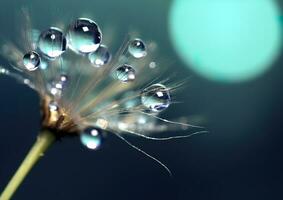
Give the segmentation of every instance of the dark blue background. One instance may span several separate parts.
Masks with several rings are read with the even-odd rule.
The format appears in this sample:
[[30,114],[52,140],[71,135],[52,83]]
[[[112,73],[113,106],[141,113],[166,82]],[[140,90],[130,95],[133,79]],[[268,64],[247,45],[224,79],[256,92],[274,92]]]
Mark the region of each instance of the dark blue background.
[[[235,85],[226,85],[205,80],[186,69],[174,52],[167,33],[167,14],[170,4],[162,0],[130,1],[92,1],[88,0],[78,1],[35,1],[0,0],[0,19],[2,39],[16,39],[18,33],[15,31],[21,22],[16,19],[20,7],[25,6],[31,9],[31,14],[35,24],[39,28],[44,28],[59,20],[68,21],[72,18],[91,13],[102,27],[113,24],[118,31],[116,36],[118,41],[132,28],[140,31],[145,37],[155,39],[160,45],[161,55],[177,61],[170,71],[180,73],[182,77],[193,76],[184,92],[177,97],[185,103],[174,105],[167,114],[167,118],[178,116],[199,114],[207,119],[205,125],[211,133],[197,136],[187,139],[164,142],[154,142],[136,138],[130,140],[136,144],[160,159],[173,171],[173,179],[160,166],[129,147],[117,138],[110,135],[104,148],[99,151],[93,152],[83,148],[77,140],[67,139],[57,143],[47,154],[33,170],[16,194],[14,199],[38,199],[42,200],[53,199],[66,199],[70,200],[85,199],[105,199],[142,200],[147,199],[178,200],[228,200],[250,200],[283,199],[282,189],[283,185],[283,151],[282,120],[283,116],[282,73],[283,58],[281,57],[265,75],[253,81]],[[37,94],[26,87],[7,77],[0,77],[0,191],[3,188],[33,143],[40,128],[39,101]],[[1,64],[5,64],[5,60],[1,60]]]

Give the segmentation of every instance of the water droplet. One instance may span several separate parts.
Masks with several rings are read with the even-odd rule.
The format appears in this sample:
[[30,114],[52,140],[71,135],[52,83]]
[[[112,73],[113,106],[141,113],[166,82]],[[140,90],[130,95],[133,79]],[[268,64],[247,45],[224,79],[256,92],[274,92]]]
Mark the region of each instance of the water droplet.
[[34,71],[39,67],[40,63],[40,58],[39,54],[34,51],[29,51],[31,52],[26,53],[23,58],[23,63],[27,70],[32,71]]
[[95,150],[99,149],[101,146],[104,139],[103,132],[103,130],[99,128],[93,127],[89,127],[84,130],[83,131],[80,135],[80,140],[83,145],[90,149]]
[[160,84],[154,84],[143,90],[141,94],[141,100],[143,105],[151,111],[155,112],[159,112],[169,107],[171,100],[170,94],[169,91],[164,85]]
[[47,30],[42,32],[39,38],[38,45],[39,48],[43,54],[50,58],[55,58],[59,56],[63,53],[65,52],[67,44],[66,39],[63,33],[60,29],[53,27],[52,27]]
[[79,18],[70,25],[67,36],[68,34],[69,48],[78,53],[89,53],[93,52],[97,50],[101,42],[102,38],[102,34],[99,27],[98,26],[95,22],[89,19],[85,18]]
[[100,67],[106,64],[111,60],[111,56],[110,52],[109,52],[107,47],[104,45],[100,45],[98,49],[94,52],[90,53],[88,57],[91,63],[94,64],[95,67]]
[[144,42],[140,39],[133,39],[135,40],[131,41],[128,47],[128,50],[131,55],[136,58],[140,58],[145,57],[147,53],[146,48],[146,46]]
[[132,66],[125,64],[123,64],[123,65],[117,68],[116,70],[116,74],[115,74],[117,79],[121,81],[126,83],[127,82],[133,81],[135,78],[135,70]]

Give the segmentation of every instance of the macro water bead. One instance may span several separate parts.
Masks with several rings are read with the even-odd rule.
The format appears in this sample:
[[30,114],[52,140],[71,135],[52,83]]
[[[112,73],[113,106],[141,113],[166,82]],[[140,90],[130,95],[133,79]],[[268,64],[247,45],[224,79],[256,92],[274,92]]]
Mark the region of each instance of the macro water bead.
[[86,146],[86,147],[90,149],[95,150],[101,147],[101,145],[103,141],[103,130],[99,128],[93,127],[87,127],[80,135],[80,140],[82,144]]
[[100,29],[97,24],[93,21],[89,19],[85,18],[79,18],[70,25],[67,35],[70,49],[78,53],[89,53],[93,52],[97,50],[101,42],[102,38],[102,34]]
[[23,58],[23,63],[26,69],[30,71],[32,71],[36,70],[39,66],[41,61],[40,59],[40,55],[34,51],[29,51],[31,52],[26,53]]
[[117,68],[115,74],[116,78],[121,81],[125,83],[135,80],[135,70],[132,66],[125,64],[123,64],[123,65]]
[[128,47],[128,50],[131,55],[136,58],[141,58],[145,56],[146,56],[147,52],[146,50],[146,46],[144,42],[140,39],[135,39],[131,41],[130,42],[130,43]]
[[89,54],[88,57],[91,63],[96,67],[100,67],[110,62],[111,58],[111,56],[110,52],[109,52],[107,47],[104,45],[100,45],[96,51]]
[[164,110],[164,109],[168,108],[171,102],[171,97],[168,88],[161,84],[154,84],[143,90],[141,94],[141,99],[142,103],[145,107],[151,111],[155,112],[159,112]]
[[38,45],[39,48],[41,52],[49,58],[55,58],[59,56],[66,51],[67,41],[63,33],[60,29],[53,27],[52,27],[47,30],[42,32],[39,38]]

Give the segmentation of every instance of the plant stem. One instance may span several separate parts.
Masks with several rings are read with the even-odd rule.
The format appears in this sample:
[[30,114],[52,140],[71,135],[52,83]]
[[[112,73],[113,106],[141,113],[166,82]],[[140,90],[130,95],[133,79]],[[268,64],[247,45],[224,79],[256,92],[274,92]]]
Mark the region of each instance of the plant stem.
[[13,196],[17,189],[31,170],[32,168],[37,162],[44,154],[49,147],[54,143],[55,139],[55,135],[49,131],[47,130],[43,130],[39,135],[36,141],[27,155],[14,175],[0,196],[0,200],[9,200]]

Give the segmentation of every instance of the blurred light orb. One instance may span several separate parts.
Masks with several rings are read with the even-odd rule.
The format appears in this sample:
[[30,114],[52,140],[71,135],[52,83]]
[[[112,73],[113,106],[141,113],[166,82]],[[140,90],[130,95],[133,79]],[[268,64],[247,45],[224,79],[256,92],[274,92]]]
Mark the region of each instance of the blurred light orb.
[[211,80],[223,82],[241,82],[253,79],[263,74],[273,63],[278,56],[280,51],[281,43],[280,11],[274,0],[175,0],[172,4],[170,15],[169,26],[172,40],[177,52],[187,65],[200,75]]

